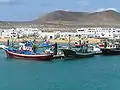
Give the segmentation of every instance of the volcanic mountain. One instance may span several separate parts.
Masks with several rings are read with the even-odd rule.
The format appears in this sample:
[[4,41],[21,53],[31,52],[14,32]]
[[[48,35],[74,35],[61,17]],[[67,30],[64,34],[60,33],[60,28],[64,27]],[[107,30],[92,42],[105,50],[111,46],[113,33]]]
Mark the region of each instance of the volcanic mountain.
[[103,11],[99,12],[75,12],[69,11],[57,10],[59,11],[55,11],[48,13],[47,13],[39,18],[35,20],[31,21],[22,22],[16,21],[18,22],[14,21],[0,21],[0,27],[4,28],[5,27],[17,27],[22,26],[20,27],[27,26],[35,26],[42,27],[39,25],[44,24],[48,27],[50,26],[48,25],[52,25],[52,27],[55,27],[56,25],[65,26],[67,25],[68,27],[85,26],[85,25],[88,26],[112,26],[110,27],[114,26],[119,27],[120,25],[120,13],[112,10]]
[[91,12],[93,13],[87,12],[75,12],[65,11],[60,10],[52,12],[46,14],[39,18],[31,22],[38,23],[54,23],[59,22],[68,23],[72,23],[87,24],[120,24],[120,13],[112,10],[110,10],[99,12]]

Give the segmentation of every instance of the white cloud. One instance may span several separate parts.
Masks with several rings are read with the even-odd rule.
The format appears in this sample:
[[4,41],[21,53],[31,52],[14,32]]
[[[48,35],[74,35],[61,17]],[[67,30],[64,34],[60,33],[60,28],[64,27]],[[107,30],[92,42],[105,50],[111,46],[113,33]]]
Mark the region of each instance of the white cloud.
[[96,12],[100,12],[109,10],[113,10],[118,12],[119,11],[115,8],[100,8],[100,9],[93,11]]
[[68,11],[73,11],[70,9],[55,9],[57,10]]
[[81,5],[85,6],[89,5],[89,1],[85,0],[78,0],[77,3]]
[[8,5],[14,5],[21,4],[20,0],[0,0],[0,4],[2,5],[6,4],[5,5],[7,4]]

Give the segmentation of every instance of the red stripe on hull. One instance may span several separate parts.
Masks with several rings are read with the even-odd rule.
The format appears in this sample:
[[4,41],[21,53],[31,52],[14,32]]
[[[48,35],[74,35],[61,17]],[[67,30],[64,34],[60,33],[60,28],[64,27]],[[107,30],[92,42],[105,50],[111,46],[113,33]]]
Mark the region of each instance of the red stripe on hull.
[[32,55],[20,54],[8,51],[9,50],[5,50],[7,55],[7,57],[14,58],[26,59],[35,60],[45,61],[43,60],[48,61],[52,60],[53,56],[54,55],[49,54],[37,55]]

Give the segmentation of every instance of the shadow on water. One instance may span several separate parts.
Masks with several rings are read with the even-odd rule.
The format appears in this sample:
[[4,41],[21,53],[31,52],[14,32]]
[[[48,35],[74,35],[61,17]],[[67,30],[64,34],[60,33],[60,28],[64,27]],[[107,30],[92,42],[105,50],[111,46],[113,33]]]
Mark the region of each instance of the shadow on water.
[[100,55],[97,57],[103,58],[105,60],[113,59],[118,58],[116,59],[120,58],[120,55]]
[[15,59],[7,57],[6,57],[4,58],[8,61],[11,61]]
[[75,61],[82,60],[80,61],[85,60],[89,60],[91,58],[91,59],[95,57],[89,57],[90,58],[87,57],[85,58],[65,58],[62,60],[67,61]]
[[115,56],[120,56],[119,54],[117,55],[112,54],[114,55],[103,55],[101,54],[100,56],[108,57],[112,56],[110,57]]
[[32,60],[28,59],[21,58],[23,59],[18,58],[14,58],[6,57],[4,58],[8,61],[24,61],[22,62],[26,61],[33,62],[37,62],[37,63],[39,62],[42,63],[40,62],[45,63],[49,63],[50,64],[58,62],[67,62],[71,61],[69,62],[73,61],[71,62],[78,61],[89,61],[87,60],[92,61],[90,60],[94,61],[92,60],[98,60],[98,61],[102,59],[108,60],[108,59],[116,57],[117,56],[112,56],[114,55],[110,56],[98,55],[93,56],[95,57],[91,57],[79,58],[72,58],[74,57],[66,58],[57,59],[47,60],[33,60],[31,59]]
[[18,58],[14,58],[6,57],[6,60],[9,61],[25,61],[38,62],[44,62],[49,63],[53,63],[53,61],[51,60],[39,60],[27,59],[21,58],[23,59]]

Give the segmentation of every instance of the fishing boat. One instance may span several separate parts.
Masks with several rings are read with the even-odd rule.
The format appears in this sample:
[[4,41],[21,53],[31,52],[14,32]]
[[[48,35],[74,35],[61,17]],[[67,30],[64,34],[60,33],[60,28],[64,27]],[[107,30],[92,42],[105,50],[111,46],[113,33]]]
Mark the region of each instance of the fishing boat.
[[102,54],[102,52],[99,46],[100,45],[94,44],[89,44],[88,47],[88,51],[93,52],[97,55],[100,54]]
[[46,40],[41,44],[38,46],[42,47],[51,47],[53,44]]
[[34,43],[31,41],[23,41],[25,42],[21,42],[20,41],[19,46],[31,46],[31,48]]
[[104,49],[100,49],[102,50],[102,54],[105,55],[120,55],[120,49],[112,49],[102,48]]
[[53,56],[53,54],[48,52],[42,53],[35,53],[30,51],[22,50],[18,50],[10,48],[4,48],[4,50],[6,53],[7,57],[12,58],[26,59],[35,60],[45,61],[49,61],[52,60]]
[[4,45],[0,45],[0,49],[6,48],[8,47]]
[[41,46],[39,47],[51,47],[53,45],[48,43],[43,43],[39,45]]
[[104,42],[103,46],[105,46],[101,48],[102,54],[105,55],[120,55],[120,43],[118,42],[110,43],[112,42]]
[[65,57],[70,58],[85,58],[92,57],[96,54],[92,51],[88,51],[88,43],[87,45],[88,42],[83,41],[82,43],[81,40],[78,41],[73,44],[71,48],[70,43],[70,39],[68,44],[69,44],[68,50],[67,48],[65,49],[61,49],[61,50],[64,54]]
[[81,52],[78,52],[71,49],[61,49],[63,52],[65,57],[72,58],[85,58],[92,57],[96,54],[92,52],[83,52],[85,53]]

